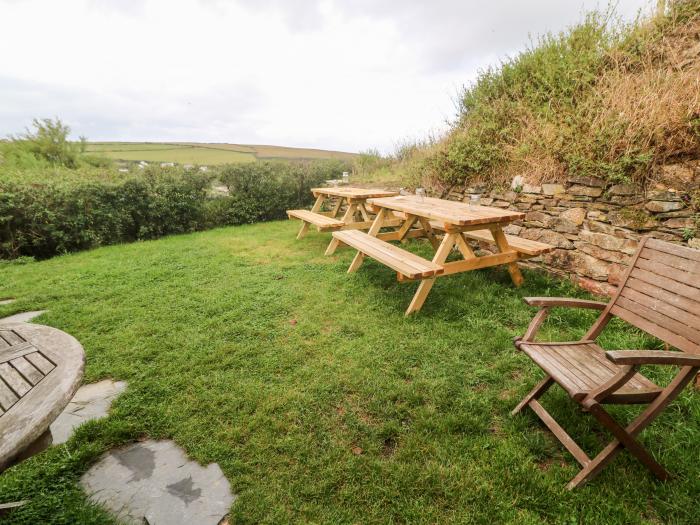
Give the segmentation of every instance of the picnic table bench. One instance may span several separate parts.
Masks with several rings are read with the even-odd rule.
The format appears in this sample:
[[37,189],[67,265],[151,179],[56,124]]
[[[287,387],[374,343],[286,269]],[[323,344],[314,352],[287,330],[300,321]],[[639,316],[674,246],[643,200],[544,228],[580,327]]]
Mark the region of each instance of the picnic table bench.
[[[406,311],[406,315],[419,311],[424,303],[437,277],[499,265],[507,265],[514,284],[519,287],[524,279],[517,265],[518,261],[537,256],[555,249],[551,245],[504,234],[502,227],[525,216],[521,212],[411,195],[368,199],[367,204],[377,214],[367,233],[360,231],[337,231],[333,233],[334,242],[326,253],[332,253],[340,243],[358,250],[347,272],[355,272],[361,265],[366,255],[397,271],[398,280],[422,280]],[[389,243],[388,241],[403,241],[409,237],[427,237],[436,251],[432,260],[428,260]],[[477,256],[468,244],[467,239],[493,244],[496,253]],[[447,257],[456,246],[463,260],[447,262]],[[381,228],[396,227],[395,231],[381,232]],[[438,239],[437,231],[442,233],[442,239]]]
[[[345,186],[341,187],[311,188],[316,200],[311,210],[298,209],[287,210],[287,214],[290,219],[298,219],[303,222],[296,239],[303,239],[311,225],[315,226],[319,232],[328,232],[347,229],[368,229],[371,225],[374,216],[368,210],[365,205],[367,199],[375,197],[385,197],[397,195],[394,191],[379,189],[372,189]],[[328,211],[322,211],[323,205],[328,201],[334,201],[332,209]],[[344,205],[346,207],[342,217],[338,217]]]
[[0,324],[0,473],[14,463],[39,451],[51,444],[51,435],[49,427],[73,397],[82,379],[85,359],[83,348],[75,338],[55,328],[25,323]]

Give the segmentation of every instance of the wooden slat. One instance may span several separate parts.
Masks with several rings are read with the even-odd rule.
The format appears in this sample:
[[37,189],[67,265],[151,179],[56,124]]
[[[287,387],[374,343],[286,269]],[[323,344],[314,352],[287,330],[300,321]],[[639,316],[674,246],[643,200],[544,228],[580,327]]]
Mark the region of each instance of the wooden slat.
[[437,265],[414,254],[371,236],[366,233],[354,230],[350,231],[334,232],[333,236],[340,241],[356,249],[360,252],[379,261],[400,273],[412,278],[431,276],[441,272],[443,266]]
[[684,272],[695,273],[698,279],[700,276],[700,264],[696,261],[668,253],[666,253],[645,247],[640,254],[640,258],[649,260],[655,263],[661,263]]
[[0,338],[0,351],[2,351],[2,350],[10,347],[11,345],[1,337]]
[[694,301],[700,301],[700,289],[692,287],[664,276],[659,275],[648,270],[639,267],[635,267],[630,274],[630,279],[636,279],[640,280],[664,290],[670,293],[679,295]]
[[7,362],[30,353],[37,352],[36,348],[30,343],[25,342],[8,348],[0,349],[0,363]]
[[468,225],[506,223],[525,218],[525,213],[482,206],[473,207],[468,204],[433,198],[421,198],[414,196],[399,196],[387,198],[369,199],[370,204],[389,209],[399,211],[433,220],[442,221],[448,224],[459,225],[463,226]]
[[494,266],[505,264],[518,261],[520,257],[518,252],[512,251],[513,252],[498,253],[460,261],[448,262],[444,264],[444,275],[448,275]]
[[19,357],[9,362],[31,385],[36,385],[45,376],[27,360],[23,357]]
[[38,369],[45,375],[55,368],[55,365],[40,353],[36,352],[31,354],[27,354],[25,357]]
[[0,336],[8,342],[12,346],[20,344],[25,342],[23,338],[18,335],[12,330],[0,330]]
[[687,333],[682,334],[690,340],[700,343],[700,331],[696,328],[700,327],[700,317],[694,314],[700,313],[700,305],[697,305],[695,313],[691,313],[685,310],[678,308],[670,301],[664,300],[660,294],[654,297],[644,293],[639,292],[628,285],[622,292],[621,296],[669,318],[680,323],[682,327],[687,327]]
[[683,337],[664,328],[659,326],[631,310],[627,309],[620,305],[616,304],[609,311],[614,315],[622,319],[648,333],[660,339],[681,350],[691,352],[697,353],[697,345]]
[[[646,294],[651,297],[658,299],[696,316],[700,313],[700,301],[694,301],[679,294],[674,294],[662,288],[636,278],[632,277],[627,282],[627,288]],[[700,326],[700,317],[698,317],[697,326]],[[700,290],[696,292],[700,297]]]
[[651,238],[649,238],[646,244],[646,246],[654,250],[668,253],[694,261],[700,262],[700,251],[692,248],[666,242]]
[[[696,345],[700,342],[700,332],[695,328],[668,316],[659,309],[653,309],[649,307],[648,302],[644,304],[630,298],[629,295],[634,295],[638,292],[630,291],[625,291],[628,296],[620,296],[616,302],[616,306],[626,309],[642,317],[652,323],[682,337]],[[696,352],[700,349],[696,349]]]
[[[581,399],[586,394],[606,383],[610,380],[619,372],[620,368],[606,358],[603,349],[592,343],[572,343],[550,344],[522,343],[520,348],[574,398]],[[623,396],[629,397],[629,402],[634,402],[636,396],[647,398],[656,394],[660,391],[659,387],[642,375],[637,373],[615,393],[618,397]]]
[[646,270],[650,272],[684,284],[697,289],[700,288],[700,274],[679,271],[678,269],[664,264],[657,261],[653,261],[646,259],[640,257],[637,262],[636,267]]
[[340,220],[307,210],[287,210],[287,213],[290,218],[296,218],[320,227],[331,228],[339,228],[343,226],[344,222]]
[[0,405],[5,411],[9,410],[11,406],[15,404],[19,398],[0,377]]
[[332,187],[312,188],[311,190],[314,195],[322,194],[323,195],[348,198],[361,199],[365,199],[375,197],[389,197],[397,195],[398,192],[390,190],[371,188],[361,188],[346,186],[342,186],[338,187]]
[[[520,252],[528,255],[535,256],[550,252],[556,248],[551,245],[511,235],[506,234],[505,237],[509,246]],[[490,230],[476,230],[464,233],[464,236],[470,239],[482,242],[496,243]]]
[[27,393],[33,386],[25,380],[17,370],[8,363],[2,363],[0,366],[0,376],[9,387],[20,397]]

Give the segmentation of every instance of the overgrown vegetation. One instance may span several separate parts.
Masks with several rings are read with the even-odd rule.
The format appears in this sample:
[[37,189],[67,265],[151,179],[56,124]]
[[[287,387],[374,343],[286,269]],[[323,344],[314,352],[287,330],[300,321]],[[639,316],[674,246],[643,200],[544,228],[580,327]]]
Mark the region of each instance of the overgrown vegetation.
[[479,182],[495,185],[509,182],[514,176],[521,175],[529,181],[559,181],[570,176],[597,176],[613,182],[632,182],[643,185],[655,178],[659,164],[698,156],[700,147],[700,4],[695,0],[675,0],[670,2],[665,15],[624,25],[611,14],[590,14],[584,22],[564,33],[542,37],[523,53],[481,73],[476,81],[465,89],[459,101],[459,115],[451,131],[446,137],[414,149],[400,168],[403,172],[438,186]]

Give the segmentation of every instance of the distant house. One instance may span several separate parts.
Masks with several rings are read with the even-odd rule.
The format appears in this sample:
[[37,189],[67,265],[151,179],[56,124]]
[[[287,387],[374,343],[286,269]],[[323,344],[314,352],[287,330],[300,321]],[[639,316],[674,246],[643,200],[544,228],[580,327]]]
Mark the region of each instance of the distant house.
[[175,165],[175,163],[171,162],[162,162],[161,164],[160,162],[160,167],[174,167]]
[[186,164],[182,167],[186,170],[189,170],[194,168],[194,165],[190,164]]
[[205,172],[209,171],[208,170],[208,166],[200,166],[200,171]]
[[128,173],[129,171],[129,169],[125,168],[119,168],[118,171],[122,173]]

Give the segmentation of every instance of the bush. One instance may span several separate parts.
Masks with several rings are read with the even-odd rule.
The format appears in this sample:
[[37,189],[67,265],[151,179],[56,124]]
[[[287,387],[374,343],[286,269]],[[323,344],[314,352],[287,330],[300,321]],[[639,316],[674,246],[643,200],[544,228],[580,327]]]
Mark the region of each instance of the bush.
[[351,169],[346,162],[334,161],[286,162],[264,162],[226,165],[220,170],[219,179],[229,188],[230,196],[210,205],[209,212],[213,215],[209,222],[224,221],[218,224],[238,224],[286,218],[286,209],[305,207],[313,203],[311,188],[321,185],[325,180],[339,178],[343,172]]
[[167,234],[188,232],[200,229],[204,223],[205,202],[211,177],[199,172],[188,172],[181,170],[150,168],[139,174],[118,176],[112,173],[75,173],[68,170],[36,173],[18,172],[13,175],[7,173],[0,177],[0,257],[32,256],[40,259],[63,253],[109,244],[155,238]]
[[161,168],[150,166],[141,172],[124,174],[109,170],[89,169],[71,170],[63,168],[28,170],[6,170],[0,174],[0,258],[34,257],[41,259],[64,253],[110,244],[157,238],[165,235],[189,232],[224,225],[231,225],[286,218],[286,209],[307,206],[314,200],[309,189],[337,176],[349,167],[341,161],[294,162],[268,162],[227,165],[220,170],[219,178],[230,189],[230,196],[212,197],[210,193],[212,178],[217,175],[178,168]]

